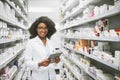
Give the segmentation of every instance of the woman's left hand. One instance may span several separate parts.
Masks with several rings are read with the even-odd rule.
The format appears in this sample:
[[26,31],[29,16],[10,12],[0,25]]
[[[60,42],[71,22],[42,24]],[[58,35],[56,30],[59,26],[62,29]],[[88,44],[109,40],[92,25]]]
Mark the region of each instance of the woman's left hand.
[[55,63],[59,63],[60,62],[60,58],[58,57],[55,58]]

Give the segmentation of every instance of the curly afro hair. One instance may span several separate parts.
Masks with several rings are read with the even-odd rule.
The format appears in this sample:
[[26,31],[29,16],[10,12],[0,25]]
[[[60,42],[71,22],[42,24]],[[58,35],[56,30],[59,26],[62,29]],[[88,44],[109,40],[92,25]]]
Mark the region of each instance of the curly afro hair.
[[37,26],[41,23],[45,23],[47,25],[48,29],[48,35],[47,33],[46,37],[49,38],[56,32],[55,25],[55,23],[49,18],[47,16],[43,16],[41,17],[40,17],[34,21],[29,29],[30,34],[31,34],[30,38],[33,38],[37,36],[38,35],[37,32]]

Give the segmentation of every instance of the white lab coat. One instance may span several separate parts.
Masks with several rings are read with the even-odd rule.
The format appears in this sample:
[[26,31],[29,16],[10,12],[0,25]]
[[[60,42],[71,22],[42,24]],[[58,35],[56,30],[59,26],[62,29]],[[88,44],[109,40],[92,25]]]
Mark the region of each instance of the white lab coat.
[[47,37],[47,41],[46,46],[44,46],[40,38],[38,36],[34,38],[29,40],[26,46],[26,49],[24,54],[25,56],[25,63],[27,66],[28,67],[32,70],[32,80],[49,80],[50,77],[50,80],[56,80],[55,72],[54,67],[55,69],[55,65],[53,63],[46,67],[40,66],[42,67],[38,67],[38,62],[42,61],[44,59],[48,58],[49,55],[53,53],[54,49],[53,44]]

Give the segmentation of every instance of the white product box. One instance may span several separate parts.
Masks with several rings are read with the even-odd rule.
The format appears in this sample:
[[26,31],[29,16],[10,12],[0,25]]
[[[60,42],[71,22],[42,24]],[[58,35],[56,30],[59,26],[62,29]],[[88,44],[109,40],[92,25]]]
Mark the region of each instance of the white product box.
[[0,1],[0,15],[3,15],[3,3],[4,2]]

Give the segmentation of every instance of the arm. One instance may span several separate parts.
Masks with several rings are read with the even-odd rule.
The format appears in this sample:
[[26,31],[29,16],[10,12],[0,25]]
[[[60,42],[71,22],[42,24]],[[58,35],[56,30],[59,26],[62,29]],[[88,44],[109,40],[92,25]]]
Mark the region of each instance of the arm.
[[38,62],[38,66],[40,67],[43,66],[47,67],[49,65],[50,61],[49,59],[45,59],[40,62]]

